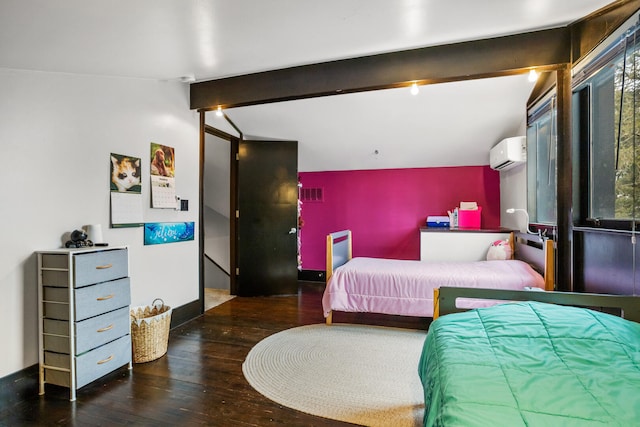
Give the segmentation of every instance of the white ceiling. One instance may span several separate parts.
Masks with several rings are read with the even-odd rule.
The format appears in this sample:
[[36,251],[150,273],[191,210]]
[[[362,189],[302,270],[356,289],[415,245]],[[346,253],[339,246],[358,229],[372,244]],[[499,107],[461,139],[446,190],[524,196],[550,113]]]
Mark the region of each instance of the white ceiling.
[[[0,68],[175,81],[191,76],[198,81],[338,59],[510,34],[565,25],[611,3],[607,0],[392,0],[106,0],[0,0]],[[415,98],[399,89],[233,109],[226,112],[244,133],[299,140],[300,144],[300,170],[352,169],[471,164],[487,164],[487,148],[521,128],[524,115],[524,104],[533,86],[522,76],[425,86]]]
[[[299,171],[374,169],[475,165],[488,164],[488,150],[497,142],[506,137],[517,135],[524,122],[526,101],[533,86],[524,75],[422,86],[418,95],[412,96],[408,88],[334,96],[230,109],[225,112],[245,135],[255,135],[299,141]],[[212,111],[207,117],[208,124],[232,133]]]

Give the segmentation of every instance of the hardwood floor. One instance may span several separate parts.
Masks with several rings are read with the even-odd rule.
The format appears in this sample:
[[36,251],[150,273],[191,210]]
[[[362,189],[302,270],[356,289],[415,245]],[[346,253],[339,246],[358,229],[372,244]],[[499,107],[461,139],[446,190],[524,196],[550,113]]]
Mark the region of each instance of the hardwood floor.
[[[299,426],[339,426],[348,424],[313,416],[284,407],[263,397],[248,384],[242,373],[242,364],[249,350],[262,339],[281,330],[306,324],[323,323],[321,300],[323,283],[300,282],[298,295],[275,297],[237,297],[208,311],[202,316],[172,330],[170,334],[168,353],[159,359],[145,364],[135,364],[132,371],[124,368],[78,390],[76,402],[68,402],[68,389],[47,385],[45,396],[34,396],[0,417],[0,426],[109,426],[126,425],[133,426],[160,425],[183,426],[201,425],[218,426],[259,426],[276,425]],[[352,313],[334,313],[334,323],[361,323],[420,329],[427,329],[431,319]]]

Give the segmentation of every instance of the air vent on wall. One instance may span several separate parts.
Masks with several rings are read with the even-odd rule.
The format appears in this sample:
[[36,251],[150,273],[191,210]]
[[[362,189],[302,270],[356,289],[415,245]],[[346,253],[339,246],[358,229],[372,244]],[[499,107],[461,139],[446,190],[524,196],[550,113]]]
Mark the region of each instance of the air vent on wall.
[[304,188],[304,187],[300,189],[300,200],[303,202],[323,202],[323,195],[324,193],[323,188]]

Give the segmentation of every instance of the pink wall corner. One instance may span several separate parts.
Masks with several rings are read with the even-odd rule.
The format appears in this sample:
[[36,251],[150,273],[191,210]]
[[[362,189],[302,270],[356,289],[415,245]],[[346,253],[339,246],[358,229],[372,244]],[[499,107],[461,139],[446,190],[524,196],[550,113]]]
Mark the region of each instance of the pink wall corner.
[[462,201],[476,201],[482,208],[482,228],[497,228],[500,224],[500,186],[499,173],[486,166],[454,167],[316,172],[300,172],[299,177],[303,188],[322,188],[324,200],[319,202],[303,202],[301,214],[303,225],[300,231],[302,268],[306,270],[325,270],[326,234],[349,228],[353,234],[353,256],[419,260],[419,227],[424,226],[427,215],[445,215]]

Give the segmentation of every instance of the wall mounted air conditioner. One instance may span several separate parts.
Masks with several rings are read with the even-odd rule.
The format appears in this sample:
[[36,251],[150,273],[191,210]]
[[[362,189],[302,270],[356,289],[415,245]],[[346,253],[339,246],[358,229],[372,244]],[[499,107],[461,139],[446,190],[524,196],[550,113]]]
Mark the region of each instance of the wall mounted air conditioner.
[[522,164],[526,162],[526,136],[519,136],[504,139],[501,141],[490,150],[490,167],[495,170],[502,171],[510,169],[517,165]]

